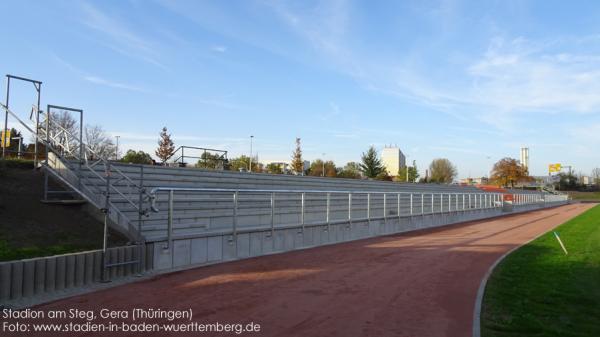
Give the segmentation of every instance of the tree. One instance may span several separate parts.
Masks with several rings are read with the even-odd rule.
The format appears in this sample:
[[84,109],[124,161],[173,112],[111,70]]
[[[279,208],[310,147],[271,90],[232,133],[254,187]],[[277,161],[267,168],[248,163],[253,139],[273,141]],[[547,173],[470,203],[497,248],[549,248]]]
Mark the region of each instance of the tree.
[[135,150],[129,149],[126,153],[121,159],[120,161],[125,163],[140,164],[152,164],[152,157],[147,153],[141,150],[136,152]]
[[568,173],[560,173],[558,174],[559,180],[556,187],[560,190],[562,191],[567,190],[575,190],[577,186],[578,181],[576,176],[570,172]]
[[494,183],[499,186],[510,187],[514,187],[516,183],[523,181],[531,180],[530,179],[526,168],[522,165],[515,159],[506,157],[500,160],[494,164],[491,175],[490,180]]
[[395,181],[402,182],[407,182],[407,170],[408,172],[408,182],[416,182],[419,177],[418,171],[416,165],[411,167],[405,166],[401,168],[400,169],[396,178]]
[[[234,171],[247,171],[249,167],[250,157],[245,155],[241,155],[240,157],[234,158],[229,161],[229,170]],[[263,168],[263,164],[259,163],[258,156],[252,156],[252,172],[262,172]]]
[[[9,146],[6,147],[6,152],[7,150],[8,155],[17,156],[20,151],[19,150],[19,143],[21,146],[21,152],[22,152],[25,146],[25,144],[23,144],[22,137],[22,133],[14,128],[11,128],[10,135]],[[21,138],[21,140],[20,140],[16,138]]]
[[[54,111],[49,114],[51,122],[49,125],[49,132],[56,148],[69,149],[74,152],[78,151],[79,124],[67,110],[59,110],[58,111]],[[36,143],[35,137],[31,141]],[[60,146],[56,145],[60,144]]]
[[84,141],[90,151],[88,158],[94,159],[98,159],[97,157],[106,159],[113,158],[116,153],[116,147],[109,136],[106,133],[102,127],[98,125],[86,125],[84,132]]
[[200,159],[198,161],[195,166],[195,167],[205,169],[222,169],[223,167],[223,160],[220,155],[211,153],[209,152],[203,152]]
[[443,158],[433,159],[429,167],[430,177],[430,182],[443,183],[451,183],[457,175],[457,170],[455,166],[447,159]]
[[390,181],[394,180],[392,178],[385,169],[383,171],[378,174],[375,178],[377,180],[386,181]]
[[596,185],[600,185],[600,168],[593,168],[591,176],[592,174],[593,183]]
[[360,168],[362,173],[366,176],[370,178],[374,178],[381,174],[385,169],[381,161],[378,156],[376,149],[372,145],[366,153],[362,152]]
[[160,138],[158,142],[158,147],[155,152],[156,156],[164,163],[173,155],[175,148],[174,143],[171,139],[171,134],[167,134],[167,128],[163,127],[160,133]]
[[338,170],[337,177],[344,178],[357,179],[361,177],[361,173],[360,164],[355,162],[348,162],[343,168],[339,169]]
[[[336,177],[337,175],[336,169],[335,165],[333,161],[327,161],[325,162],[321,159],[315,159],[311,164],[309,171],[309,175],[313,176],[317,176]],[[323,176],[323,167],[325,169],[325,173]]]
[[281,166],[277,163],[269,163],[266,167],[267,173],[274,174],[283,174],[284,172]]
[[296,138],[296,146],[294,152],[293,151],[292,158],[291,167],[295,174],[299,174],[304,175],[304,162],[302,157],[301,142],[301,138]]

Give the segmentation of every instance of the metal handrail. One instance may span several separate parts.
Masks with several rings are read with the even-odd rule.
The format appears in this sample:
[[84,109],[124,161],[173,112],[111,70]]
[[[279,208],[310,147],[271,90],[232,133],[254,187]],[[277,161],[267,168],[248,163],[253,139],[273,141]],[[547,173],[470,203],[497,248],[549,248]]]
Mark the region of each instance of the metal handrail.
[[[175,149],[171,155],[165,159],[165,162],[172,160],[172,162],[175,163],[179,162],[180,158],[182,163],[184,162],[185,158],[202,159],[202,157],[185,155],[184,152],[185,149],[202,150],[206,153],[208,151],[213,152],[217,152],[221,153],[219,156],[218,160],[223,161],[223,162],[227,160],[227,151],[223,150],[214,149],[198,147],[182,145]],[[173,160],[172,158],[181,150],[181,155]]]
[[[150,196],[145,188],[135,182],[127,175],[106,159],[100,156],[78,137],[51,119],[48,120],[48,112],[41,111],[34,106],[30,117],[34,115],[41,115],[45,118],[44,122],[47,128],[52,122],[52,127],[58,128],[58,133],[52,134],[46,128],[42,127],[36,128],[42,132],[37,133],[17,115],[5,105],[0,102],[0,107],[27,129],[38,141],[44,144],[50,149],[59,157],[64,160],[69,171],[73,171],[68,162],[64,156],[65,153],[78,160],[80,164],[83,163],[88,170],[106,186],[106,190],[97,190],[107,196],[112,192],[119,195],[137,210],[140,216],[148,212],[142,208],[142,200],[149,200]],[[82,190],[84,186],[75,187],[55,172],[52,172],[54,176],[61,178],[71,188],[96,207],[103,208],[98,202],[93,200],[87,195]],[[129,197],[119,190],[114,184],[125,181],[127,186],[131,189],[136,189],[139,195],[139,199],[136,203],[129,192]],[[111,207],[117,213],[118,217],[126,220],[131,229],[133,228],[131,220],[124,216],[121,211],[110,202],[110,198],[106,198],[105,208]],[[106,178],[99,174],[94,167],[100,163],[104,164],[105,170]],[[90,181],[90,179],[77,170],[76,174],[77,178],[81,180]],[[117,179],[113,183],[109,183],[108,177],[112,174],[117,174]],[[88,157],[88,152],[99,159],[91,163]],[[141,235],[141,220],[138,219],[138,235]],[[57,137],[64,135],[64,139],[57,139]],[[93,193],[89,187],[85,186],[86,189]],[[83,149],[83,153],[79,153],[79,148]],[[74,143],[73,148],[69,145]]]
[[[168,249],[172,247],[173,235],[174,203],[175,192],[194,192],[231,193],[233,216],[231,236],[236,237],[238,230],[238,210],[241,193],[256,194],[267,194],[270,199],[270,231],[274,234],[275,194],[297,194],[301,195],[300,204],[300,221],[299,226],[304,230],[305,224],[305,203],[307,194],[322,194],[325,198],[325,218],[324,223],[329,227],[331,220],[330,216],[331,208],[331,196],[336,194],[348,195],[348,217],[343,220],[352,224],[352,221],[370,221],[374,219],[384,219],[384,223],[390,217],[387,213],[388,200],[387,196],[396,196],[397,204],[397,212],[396,217],[411,216],[451,212],[456,212],[503,207],[505,202],[520,205],[564,201],[562,197],[540,193],[529,193],[525,194],[481,192],[475,193],[423,191],[368,191],[346,190],[318,190],[258,189],[203,188],[181,187],[156,187],[150,190],[151,210],[155,212],[160,211],[156,205],[157,194],[168,191],[167,242],[163,248]],[[354,211],[358,210],[353,202],[353,195],[367,195],[367,218],[354,219],[352,215]],[[383,195],[383,207],[384,213],[382,217],[373,217],[371,213],[371,195]],[[401,195],[410,195],[410,214],[401,214]],[[425,195],[431,195],[431,203],[427,202],[431,212],[425,212]],[[512,195],[513,201],[506,201],[504,195]],[[437,200],[441,204],[439,209],[434,209]]]

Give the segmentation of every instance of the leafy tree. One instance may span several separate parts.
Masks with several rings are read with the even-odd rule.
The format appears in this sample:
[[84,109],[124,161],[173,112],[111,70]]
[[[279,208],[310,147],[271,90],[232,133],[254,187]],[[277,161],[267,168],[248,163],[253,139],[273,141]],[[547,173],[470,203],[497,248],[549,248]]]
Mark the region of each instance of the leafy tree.
[[494,164],[491,175],[491,181],[499,186],[510,187],[514,187],[516,183],[530,179],[528,175],[527,169],[522,165],[515,159],[507,157],[500,160]]
[[173,155],[175,148],[174,143],[171,138],[171,134],[167,133],[167,128],[163,127],[160,133],[160,138],[158,142],[158,147],[155,152],[156,156],[164,163]]
[[147,153],[141,150],[136,152],[135,150],[129,149],[126,153],[121,159],[120,161],[125,163],[142,164],[152,164],[152,157]]
[[346,178],[357,179],[361,177],[361,173],[360,164],[355,162],[348,162],[343,168],[339,168],[338,170],[337,177],[344,178]]
[[209,152],[203,152],[200,159],[198,161],[195,166],[195,167],[199,168],[208,169],[223,169],[224,165],[223,160],[220,155],[211,153]]
[[116,147],[111,138],[107,134],[101,126],[97,125],[86,125],[84,132],[84,141],[90,151],[87,158],[95,158],[94,154],[99,157],[106,159],[114,158],[116,154]]
[[295,149],[292,155],[292,158],[291,167],[295,174],[299,174],[304,175],[304,162],[302,157],[301,142],[301,138],[296,138],[296,142],[295,140],[296,145]]
[[399,182],[406,182],[407,172],[408,170],[408,182],[416,182],[419,177],[418,170],[416,166],[417,165],[409,167],[405,166],[399,169],[398,175],[395,180]]
[[578,179],[575,175],[570,172],[568,173],[560,173],[558,174],[559,180],[556,187],[560,190],[562,191],[567,190],[575,190],[577,187]]
[[430,177],[430,182],[443,183],[451,183],[457,175],[457,170],[455,166],[447,159],[443,158],[433,159],[429,167]]
[[336,177],[337,173],[335,165],[333,161],[327,161],[325,162],[321,159],[317,159],[312,162],[309,171],[309,175],[314,176],[323,176],[323,168],[326,170],[324,176],[329,177]]
[[[245,155],[241,155],[240,157],[234,158],[229,161],[229,170],[234,171],[247,171],[249,166],[250,157]],[[258,156],[253,156],[252,161],[252,172],[262,172],[263,168],[263,164],[259,163]]]
[[366,176],[370,178],[374,178],[381,174],[385,169],[381,161],[378,156],[376,149],[372,145],[367,151],[367,152],[362,154],[360,168],[362,173]]
[[266,167],[266,169],[267,173],[274,174],[283,174],[284,172],[282,168],[279,164],[275,163],[269,163]]
[[383,171],[378,174],[375,178],[376,180],[387,181],[391,181],[393,180],[391,176],[389,175],[385,169]]

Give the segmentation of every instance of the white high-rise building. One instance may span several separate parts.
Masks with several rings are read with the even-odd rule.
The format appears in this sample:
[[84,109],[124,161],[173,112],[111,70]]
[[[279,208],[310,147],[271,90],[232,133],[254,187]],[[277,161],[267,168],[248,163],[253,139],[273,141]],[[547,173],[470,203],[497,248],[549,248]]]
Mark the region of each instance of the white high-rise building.
[[525,167],[526,170],[529,170],[529,149],[525,147],[522,147],[520,151],[520,161],[521,165]]
[[400,168],[406,167],[406,157],[398,147],[386,147],[382,150],[381,159],[382,157],[382,162],[387,171],[390,176],[397,176],[399,172]]

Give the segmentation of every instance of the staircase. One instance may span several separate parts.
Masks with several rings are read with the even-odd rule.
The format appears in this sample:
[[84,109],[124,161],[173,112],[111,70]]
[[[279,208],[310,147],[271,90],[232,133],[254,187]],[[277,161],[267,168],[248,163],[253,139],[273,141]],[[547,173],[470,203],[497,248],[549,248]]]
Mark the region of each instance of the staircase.
[[[95,207],[108,215],[111,227],[126,235],[133,241],[144,242],[139,226],[142,223],[138,220],[149,212],[145,206],[150,197],[139,182],[134,182],[130,177],[131,173],[125,174],[116,165],[98,155],[78,136],[74,135],[50,118],[47,111],[38,111],[34,105],[30,118],[35,126],[35,120],[34,116],[38,115],[39,124],[36,131],[16,114],[0,102],[0,108],[15,119],[35,137],[37,141],[46,147],[47,159],[39,164],[41,169]],[[127,216],[118,208],[123,202],[137,213],[137,219],[133,218],[131,212]],[[114,200],[118,200],[117,204]]]

